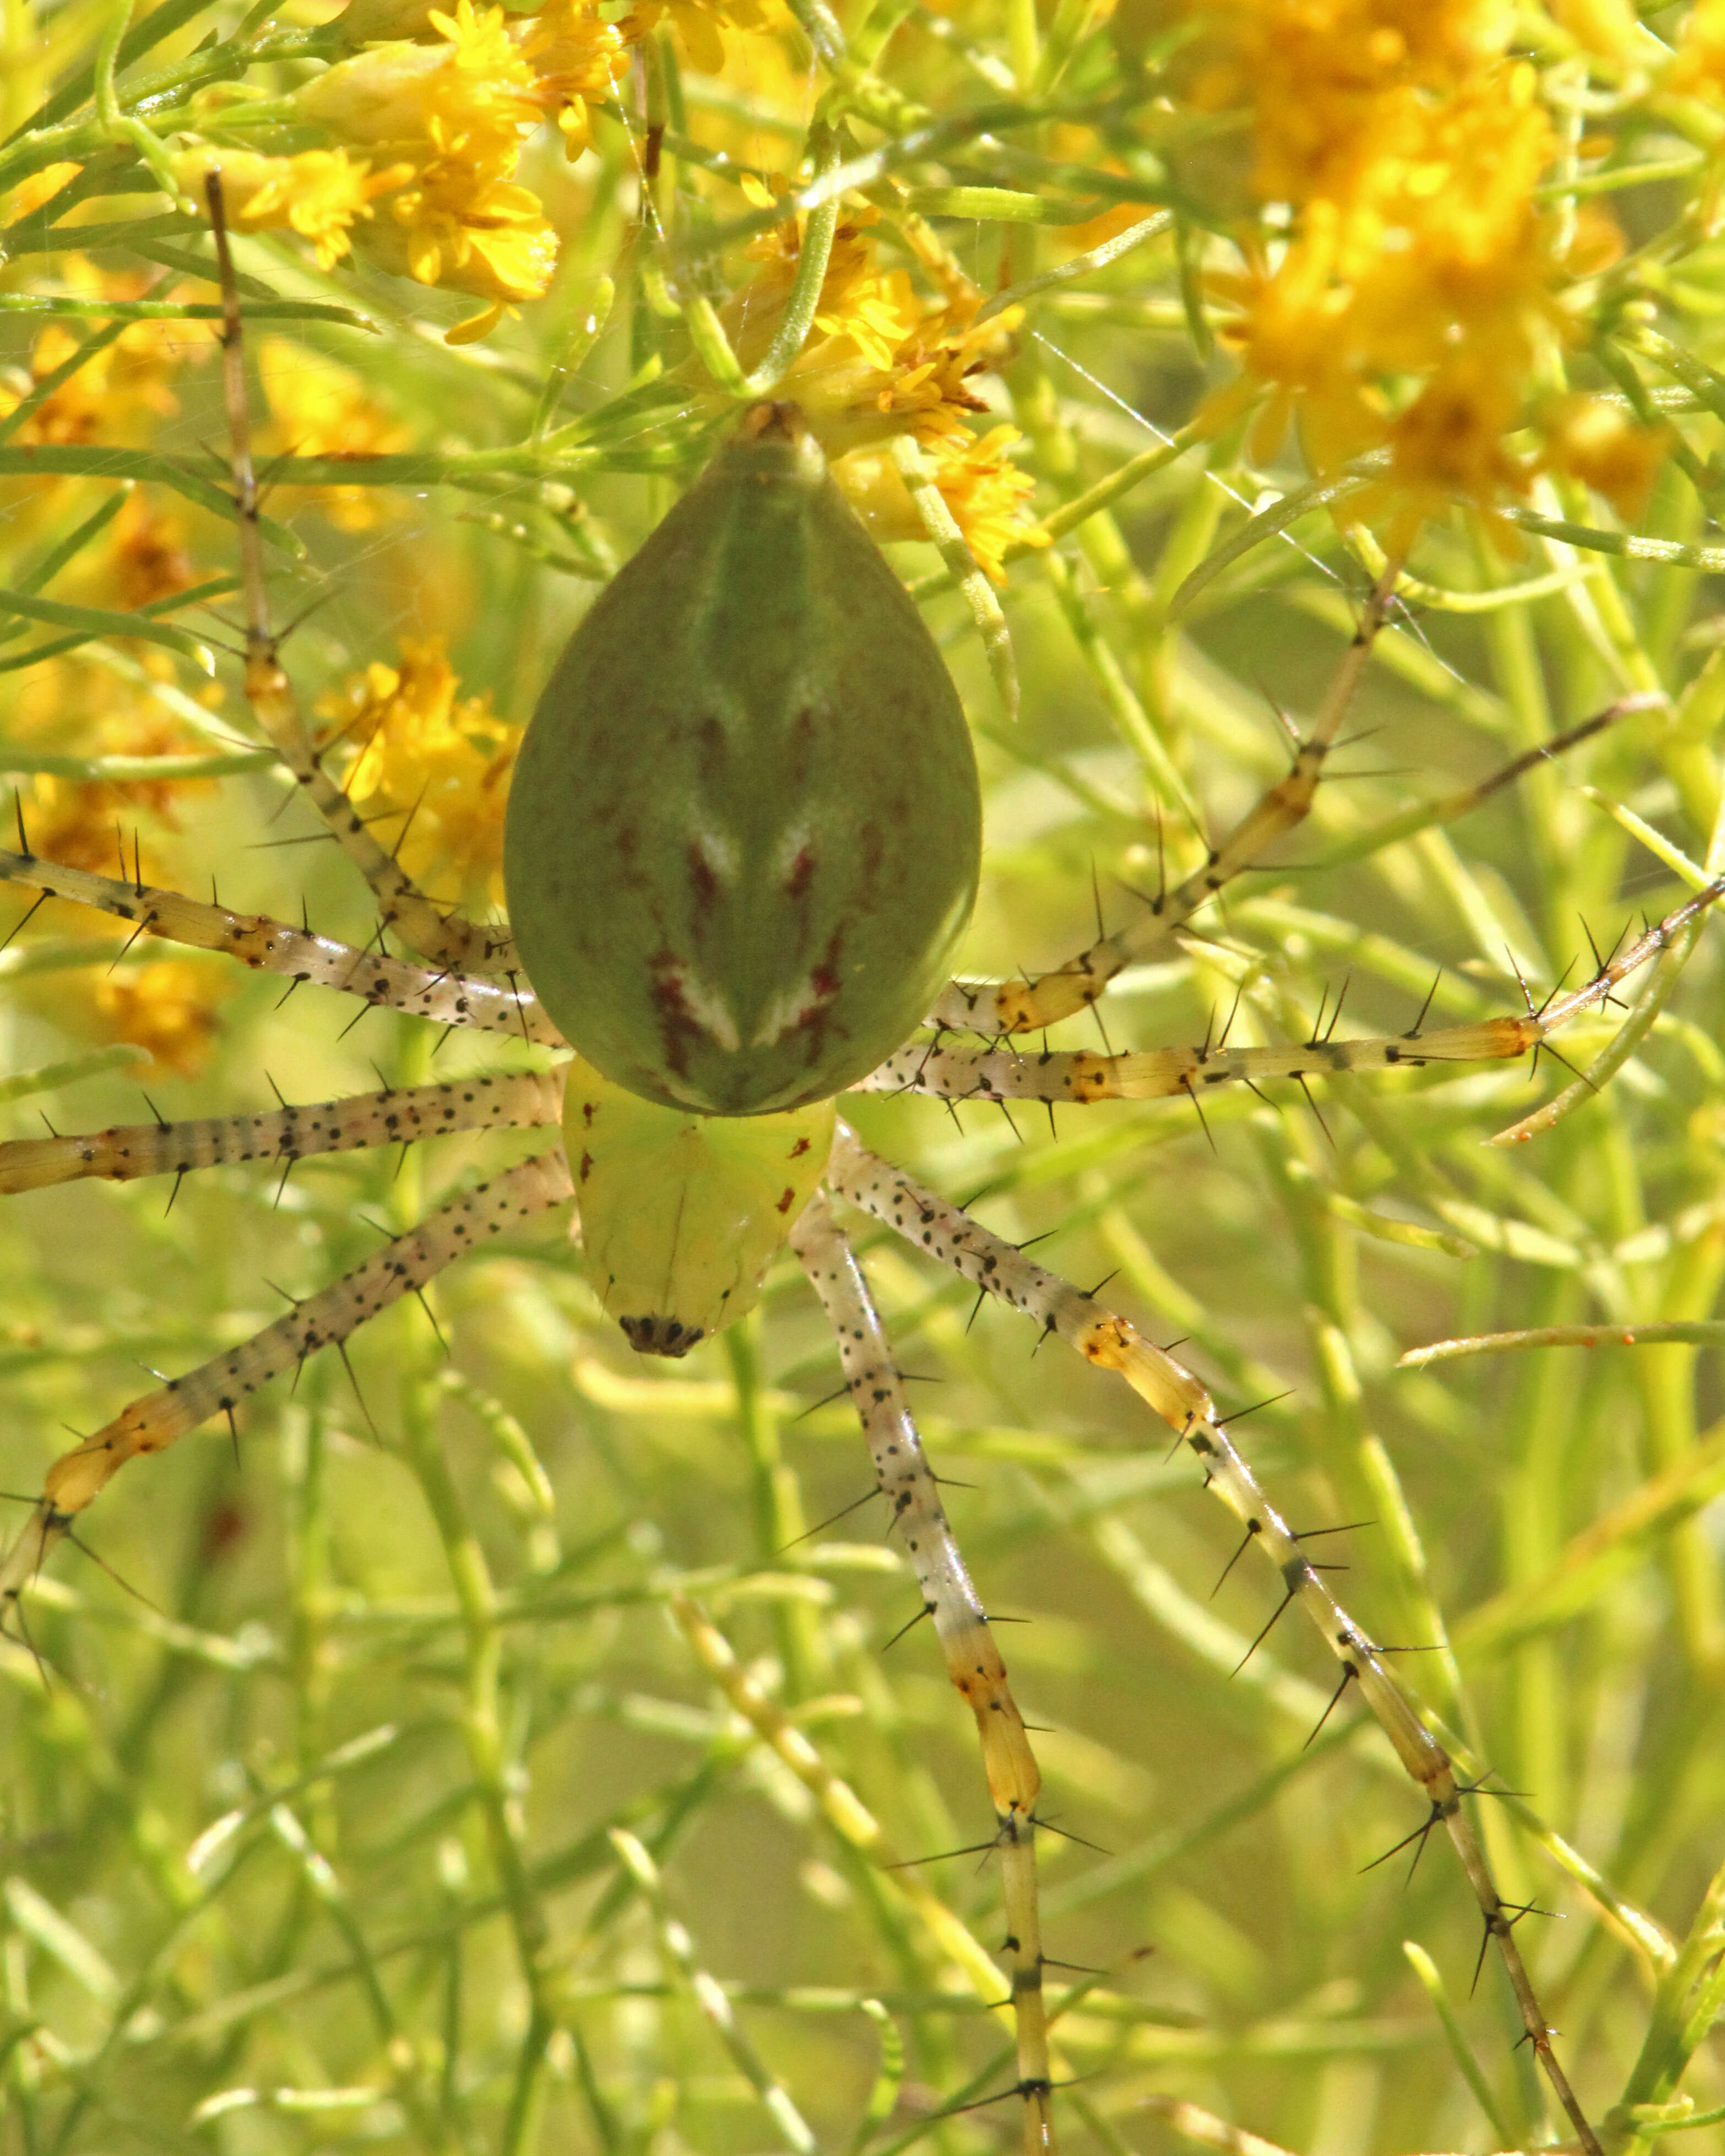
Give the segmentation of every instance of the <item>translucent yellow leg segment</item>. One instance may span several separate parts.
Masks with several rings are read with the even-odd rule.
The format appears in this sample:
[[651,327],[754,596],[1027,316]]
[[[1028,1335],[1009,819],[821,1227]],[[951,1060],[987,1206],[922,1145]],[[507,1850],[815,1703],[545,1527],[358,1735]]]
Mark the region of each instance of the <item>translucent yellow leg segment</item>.
[[[1007,2003],[998,1999],[999,1971],[962,1921],[898,1853],[854,1789],[830,1768],[814,1743],[744,1667],[729,1643],[690,1597],[673,1594],[671,1613],[702,1666],[731,1704],[814,1799],[834,1831],[880,1866],[890,1880],[889,1892],[915,1917],[931,1943],[950,1960],[981,1999],[1003,2010]],[[1038,2143],[1038,2156],[1050,2144]]]
[[562,1112],[563,1072],[472,1076],[441,1084],[376,1092],[251,1115],[115,1127],[100,1132],[0,1143],[0,1194],[12,1194],[88,1178],[124,1181],[168,1173],[181,1176],[202,1167],[260,1161],[285,1168],[310,1156],[392,1145],[475,1129],[531,1127],[557,1122]]
[[1041,1778],[999,1651],[947,1517],[885,1332],[853,1252],[823,1195],[817,1195],[801,1216],[789,1239],[833,1326],[849,1388],[861,1420],[880,1490],[886,1498],[955,1686],[974,1713],[997,1822],[1018,2046],[1019,2091],[1025,2102],[1025,2156],[1040,2156],[1055,2147],[1034,1845],[1034,1807]]
[[281,974],[295,983],[311,983],[342,990],[372,1004],[444,1024],[471,1026],[557,1048],[565,1045],[526,983],[485,979],[367,951],[259,916],[241,913],[143,883],[115,879],[47,861],[28,854],[0,851],[0,881],[9,881],[69,900],[135,923],[135,932],[227,955],[249,966]]
[[1036,1264],[916,1180],[867,1151],[841,1121],[829,1167],[828,1186],[977,1286],[1024,1312],[1096,1366],[1118,1373],[1199,1458],[1207,1486],[1239,1520],[1276,1571],[1284,1601],[1301,1604],[1343,1669],[1343,1685],[1354,1684],[1430,1806],[1427,1825],[1445,1827],[1480,1907],[1487,1933],[1497,1944],[1527,2035],[1588,2156],[1601,2156],[1599,2143],[1570,2087],[1512,1934],[1516,1912],[1497,1893],[1450,1759],[1379,1651],[1332,1595],[1228,1437],[1205,1387],[1173,1358],[1141,1336],[1129,1322]]
[[1581,987],[1527,1014],[1394,1036],[1309,1041],[1259,1047],[1190,1046],[1117,1055],[957,1045],[940,1039],[912,1044],[895,1054],[853,1091],[909,1091],[957,1101],[1025,1099],[1058,1103],[1194,1096],[1224,1083],[1307,1078],[1378,1070],[1514,1059],[1531,1050],[1585,1009],[1604,1003],[1619,983],[1671,945],[1681,931],[1725,893],[1725,879],[1707,886],[1617,954]]
[[244,369],[239,298],[229,257],[219,173],[213,172],[208,180],[209,205],[222,275],[223,382],[233,457],[242,576],[247,617],[245,692],[252,715],[303,793],[376,894],[382,927],[420,955],[449,970],[469,973],[506,974],[516,966],[510,935],[442,910],[424,896],[371,833],[347,795],[319,764],[291,683],[280,665],[269,610]]
[[15,1602],[40,1564],[79,1515],[131,1459],[160,1451],[215,1414],[232,1415],[241,1402],[274,1377],[296,1367],[323,1347],[341,1344],[357,1327],[404,1294],[420,1289],[447,1265],[503,1231],[567,1200],[573,1194],[567,1163],[560,1147],[453,1198],[409,1233],[389,1242],[337,1282],[298,1303],[290,1312],[244,1342],[133,1402],[88,1440],[56,1460],[48,1472],[42,1496],[26,1526],[0,1559],[0,1605]]
[[1394,564],[1374,589],[1309,735],[1297,745],[1290,773],[1266,792],[1236,827],[1211,850],[1204,865],[1121,931],[1102,937],[1066,964],[1045,974],[994,983],[953,982],[939,997],[929,1014],[931,1024],[993,1036],[1045,1027],[1095,1003],[1124,967],[1174,952],[1174,937],[1231,879],[1256,863],[1273,841],[1296,827],[1308,814],[1327,757],[1353,700],[1390,599],[1397,570]]

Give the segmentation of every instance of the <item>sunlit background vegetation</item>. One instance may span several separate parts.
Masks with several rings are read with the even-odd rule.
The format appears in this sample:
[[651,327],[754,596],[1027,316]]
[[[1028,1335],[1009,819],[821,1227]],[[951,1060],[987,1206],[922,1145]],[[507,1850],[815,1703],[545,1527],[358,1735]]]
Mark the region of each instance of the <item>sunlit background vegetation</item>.
[[[1285,766],[1388,552],[1407,557],[1394,618],[1309,823],[1206,916],[1178,960],[1127,974],[1103,1012],[1114,1047],[1338,1036],[1517,1010],[1722,866],[1725,8],[1556,0],[556,0],[508,25],[413,1],[19,1],[0,29],[0,762],[37,850],[364,942],[375,915],[257,735],[228,656],[234,569],[208,234],[197,199],[218,157],[234,199],[285,658],[337,773],[440,896],[495,906],[499,809],[519,732],[560,642],[737,410],[792,290],[824,176],[841,167],[839,226],[793,395],[923,603],[975,726],[988,793],[985,891],[965,968],[1056,965],[1199,860]],[[0,1645],[0,2148],[129,2153],[332,2149],[963,2152],[1016,2145],[1002,1925],[975,1745],[879,1506],[818,1307],[788,1260],[761,1312],[678,1365],[648,1364],[602,1321],[561,1226],[454,1270],[213,1426],[128,1471],[33,1588]],[[1229,1411],[1274,1498],[1490,1790],[1474,1800],[1517,1932],[1590,2118],[1615,2152],[1725,2101],[1712,2035],[1724,1948],[1725,1009],[1717,925],[1557,1045],[1578,1070],[1638,1030],[1556,1127],[1513,1148],[1484,1141],[1573,1081],[1524,1062],[1047,1114],[860,1099],[873,1142],[1180,1350]],[[1067,2145],[1240,2145],[1339,2155],[1535,2146],[1557,2136],[1476,1907],[1446,1845],[1373,1866],[1425,1811],[1296,1611],[1246,1653],[1279,1598],[1232,1523],[1126,1391],[880,1234],[861,1235],[957,1531],[1004,1641],[1046,1779],[1040,1840]],[[464,1180],[521,1155],[526,1136],[8,1199],[0,1221],[1,1481],[27,1501],[69,1442],[156,1381],[235,1342]],[[49,905],[0,957],[10,1134],[264,1108],[536,1060],[495,1037],[432,1031]],[[1400,1365],[1445,1337],[1562,1325],[1603,1327],[1597,1342]],[[1455,795],[1583,718],[1614,722],[1455,814]],[[892,445],[914,444],[948,516],[932,544]],[[1620,1344],[1627,1329],[1694,1321],[1687,1340]]]

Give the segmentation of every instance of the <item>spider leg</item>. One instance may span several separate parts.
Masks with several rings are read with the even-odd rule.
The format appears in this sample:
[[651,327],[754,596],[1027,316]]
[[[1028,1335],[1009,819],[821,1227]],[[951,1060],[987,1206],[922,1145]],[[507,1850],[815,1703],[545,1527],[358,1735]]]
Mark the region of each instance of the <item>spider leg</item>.
[[287,976],[295,985],[309,982],[343,990],[370,1004],[435,1021],[511,1034],[552,1048],[565,1045],[531,989],[367,951],[259,916],[191,899],[164,889],[58,865],[29,855],[0,851],[0,880],[23,885],[134,921],[137,932],[230,956],[245,964]]
[[1584,1010],[1604,1003],[1626,976],[1670,947],[1681,932],[1725,893],[1725,879],[1707,886],[1606,962],[1579,988],[1527,1014],[1400,1035],[1339,1040],[1316,1036],[1302,1043],[1238,1049],[1209,1045],[1117,1055],[915,1041],[896,1053],[852,1090],[920,1092],[949,1100],[1004,1101],[1020,1097],[1053,1103],[1199,1096],[1205,1089],[1231,1081],[1245,1084],[1446,1063],[1512,1060],[1545,1043],[1556,1030]]
[[1233,879],[1253,865],[1270,844],[1305,820],[1317,788],[1324,762],[1352,701],[1391,600],[1397,570],[1394,563],[1376,585],[1309,734],[1296,744],[1291,767],[1211,850],[1204,864],[1122,929],[1101,937],[1066,964],[1037,977],[1024,977],[997,983],[953,982],[941,993],[928,1016],[934,1025],[993,1036],[1040,1028],[1093,1005],[1122,969],[1173,947],[1174,936]]
[[249,709],[305,797],[369,884],[378,901],[382,925],[415,952],[452,973],[501,974],[516,964],[509,934],[442,910],[416,887],[393,855],[374,838],[347,794],[321,765],[291,682],[281,665],[269,608],[244,364],[240,308],[230,255],[219,174],[213,172],[208,180],[209,205],[219,265],[223,303],[223,384],[232,449],[234,493],[247,624],[244,684]]
[[[1036,1029],[1092,1005],[1125,967],[1173,953],[1178,934],[1224,885],[1252,867],[1263,850],[1305,820],[1328,756],[1391,600],[1388,585],[1376,588],[1309,737],[1296,743],[1293,767],[1269,789],[1200,868],[1171,891],[1163,886],[1144,912],[1050,973],[999,983],[954,982],[944,990],[930,1013],[930,1024],[995,1038],[1004,1033]],[[1650,701],[1640,695],[1626,696],[1465,788],[1352,839],[1325,857],[1327,866],[1357,858],[1409,835],[1463,817],[1536,765],[1579,745]]]
[[472,1076],[441,1084],[387,1091],[251,1115],[116,1127],[100,1132],[0,1143],[0,1194],[10,1194],[93,1177],[122,1181],[167,1173],[179,1176],[204,1166],[261,1160],[285,1167],[313,1155],[372,1147],[480,1128],[537,1127],[557,1122],[562,1112],[562,1073]]
[[1279,1078],[1293,1080],[1440,1062],[1470,1062],[1515,1058],[1543,1039],[1546,1028],[1540,1019],[1504,1018],[1421,1034],[1414,1043],[1402,1036],[1287,1043],[1245,1048],[1189,1046],[1108,1055],[1088,1051],[1018,1051],[1008,1047],[976,1048],[916,1043],[896,1054],[851,1090],[917,1092],[951,1100],[999,1101],[1022,1098],[1057,1103],[1197,1096],[1229,1081],[1249,1085]]
[[1493,1136],[1490,1142],[1498,1147],[1518,1144],[1553,1127],[1568,1110],[1601,1089],[1650,1030],[1677,982],[1692,946],[1698,917],[1718,896],[1725,884],[1718,879],[1697,892],[1690,902],[1649,927],[1635,943],[1606,958],[1591,979],[1566,997],[1547,1002],[1538,1014],[1548,1029],[1561,1024],[1576,1010],[1596,1003],[1609,1007],[1614,988],[1629,971],[1651,956],[1658,959],[1644,994],[1594,1065],[1542,1106]]
[[790,1241],[831,1323],[881,1491],[887,1500],[955,1686],[974,1713],[998,1825],[994,1846],[1000,1855],[1018,2046],[1018,2091],[1027,2105],[1024,2145],[1030,2155],[1051,2147],[1050,2072],[1034,1840],[1040,1772],[988,1623],[944,1512],[886,1336],[859,1264],[824,1196],[818,1192],[792,1231]]
[[1228,1435],[1207,1390],[1195,1377],[1117,1314],[1041,1266],[908,1175],[870,1152],[841,1121],[827,1173],[827,1186],[973,1284],[1022,1311],[1100,1368],[1113,1370],[1172,1428],[1202,1462],[1206,1485],[1250,1532],[1274,1568],[1285,1599],[1299,1601],[1372,1711],[1404,1768],[1447,1831],[1502,1959],[1527,2035],[1588,2156],[1600,2156],[1599,2143],[1568,2083],[1512,1933],[1510,1907],[1499,1897],[1480,1840],[1462,1807],[1463,1789],[1450,1759],[1379,1650],[1335,1599]]
[[114,1419],[49,1468],[41,1497],[27,1524],[0,1559],[0,1609],[15,1604],[36,1570],[78,1517],[131,1458],[161,1451],[214,1414],[232,1414],[240,1401],[325,1346],[341,1346],[358,1327],[404,1294],[418,1291],[452,1261],[520,1221],[562,1204],[574,1194],[567,1163],[560,1145],[449,1199],[408,1233],[390,1241],[339,1281],[297,1303],[287,1315],[157,1390],[129,1404]]

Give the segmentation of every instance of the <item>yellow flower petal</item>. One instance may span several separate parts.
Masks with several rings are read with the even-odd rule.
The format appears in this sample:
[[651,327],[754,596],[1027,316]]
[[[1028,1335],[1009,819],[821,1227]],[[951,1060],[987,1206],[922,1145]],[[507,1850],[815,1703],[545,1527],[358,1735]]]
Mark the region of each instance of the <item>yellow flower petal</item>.
[[411,177],[411,167],[403,164],[374,172],[367,161],[352,159],[344,150],[313,150],[287,158],[208,146],[198,146],[177,154],[172,161],[176,177],[187,193],[202,201],[208,173],[219,172],[228,213],[235,223],[252,229],[290,228],[312,244],[321,268],[327,269],[350,250],[352,223],[372,215],[372,201]]
[[441,638],[403,639],[398,666],[374,664],[319,705],[320,715],[333,722],[324,750],[347,755],[344,788],[372,820],[399,814],[406,828],[399,854],[404,866],[434,896],[482,908],[501,901],[503,814],[523,728],[497,718],[485,697],[462,698]]

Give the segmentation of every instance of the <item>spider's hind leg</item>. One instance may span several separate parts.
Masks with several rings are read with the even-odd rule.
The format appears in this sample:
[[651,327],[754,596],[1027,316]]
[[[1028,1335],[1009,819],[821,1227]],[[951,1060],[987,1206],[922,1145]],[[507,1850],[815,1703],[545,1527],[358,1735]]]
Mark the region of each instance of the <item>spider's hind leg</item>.
[[116,1473],[133,1458],[160,1451],[216,1414],[232,1416],[242,1401],[273,1378],[298,1366],[324,1346],[340,1346],[365,1322],[406,1293],[418,1291],[449,1263],[503,1231],[569,1200],[574,1191],[561,1145],[452,1198],[409,1232],[390,1241],[337,1281],[297,1303],[293,1310],[251,1337],[128,1404],[116,1418],[50,1466],[33,1515],[0,1559],[0,1611],[18,1599],[49,1553]]
[[1051,2080],[1034,1845],[1035,1808],[1041,1778],[998,1646],[948,1521],[885,1330],[856,1259],[824,1194],[817,1193],[792,1231],[791,1243],[829,1319],[882,1493],[939,1640],[951,1680],[975,1716],[998,1829],[994,1846],[1001,1864],[1018,2053],[1018,2092],[1026,2105],[1024,2147],[1037,2153],[1052,2149]]
[[1430,1810],[1430,1823],[1445,1826],[1481,1909],[1487,1937],[1496,1940],[1525,2032],[1587,2156],[1601,2156],[1599,2143],[1568,2080],[1513,1934],[1514,1909],[1497,1892],[1482,1845],[1462,1804],[1467,1794],[1449,1753],[1431,1732],[1417,1702],[1391,1670],[1386,1655],[1337,1603],[1296,1536],[1271,1505],[1221,1422],[1207,1389],[1189,1370],[1103,1304],[1044,1268],[922,1183],[869,1152],[841,1121],[828,1170],[828,1187],[977,1286],[1013,1306],[1093,1364],[1118,1374],[1195,1455],[1204,1469],[1204,1486],[1226,1506],[1275,1569],[1281,1607],[1299,1601],[1342,1669],[1344,1681],[1358,1688]]

